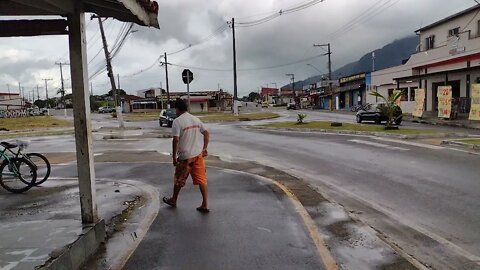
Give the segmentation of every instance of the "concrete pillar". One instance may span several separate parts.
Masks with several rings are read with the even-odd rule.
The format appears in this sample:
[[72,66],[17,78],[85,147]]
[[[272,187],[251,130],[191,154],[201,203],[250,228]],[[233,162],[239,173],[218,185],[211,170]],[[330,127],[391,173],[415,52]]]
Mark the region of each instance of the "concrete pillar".
[[69,39],[70,59],[71,77],[73,97],[73,107],[77,164],[79,183],[80,199],[82,223],[87,224],[98,222],[96,199],[95,180],[93,145],[91,129],[90,108],[90,102],[88,86],[88,78],[85,27],[85,16],[83,8],[83,1],[73,1],[74,5],[74,12],[68,16],[69,28]]

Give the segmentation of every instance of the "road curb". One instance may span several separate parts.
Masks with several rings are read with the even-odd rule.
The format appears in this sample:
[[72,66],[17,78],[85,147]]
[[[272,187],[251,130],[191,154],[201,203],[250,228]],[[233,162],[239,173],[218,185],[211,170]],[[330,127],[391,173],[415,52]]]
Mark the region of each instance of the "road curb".
[[294,193],[294,192],[284,185],[274,179],[251,173],[237,170],[213,166],[207,166],[207,167],[219,169],[235,173],[243,174],[257,178],[265,182],[271,183],[278,187],[289,199],[302,219],[304,224],[309,232],[310,236],[316,247],[323,264],[325,266],[325,270],[339,270],[337,263],[331,254],[329,249],[324,240],[325,236],[320,234],[317,226],[305,207]]
[[[91,258],[86,269],[101,269],[118,270],[122,269],[143,239],[157,216],[160,208],[160,202],[158,189],[148,184],[134,180],[128,180],[122,179],[114,182],[133,187],[137,189],[142,193],[141,197],[144,201],[141,205],[133,210],[132,215],[121,224],[127,225],[122,229],[114,233],[106,239],[104,246],[104,251]],[[103,181],[114,181],[111,179],[100,179]]]
[[[318,249],[321,258],[327,269],[342,269],[345,258],[339,255],[339,251],[333,246],[331,246],[332,242],[342,241],[329,226],[318,225],[316,220],[321,216],[318,211],[318,207],[319,203],[327,202],[332,203],[327,196],[317,189],[313,188],[308,184],[299,178],[276,168],[249,161],[241,163],[233,163],[221,160],[217,157],[212,157],[215,159],[206,159],[207,167],[221,169],[255,176],[257,178],[264,179],[274,184],[277,189],[286,194],[288,198],[292,201],[303,221]],[[404,255],[406,253],[401,253],[390,247],[397,256],[392,265],[389,262],[378,269],[400,269],[393,265],[397,262],[403,262],[416,268],[422,264],[413,258]],[[348,224],[360,224],[369,226],[347,212],[349,219]],[[390,244],[376,234],[380,241],[390,246]]]
[[439,122],[435,121],[431,121],[420,119],[408,119],[404,118],[404,121],[415,123],[418,123],[427,125],[440,126],[453,127],[469,129],[474,130],[480,130],[480,127],[477,127],[466,124],[458,123]]
[[39,270],[49,270],[72,269],[80,269],[87,262],[92,259],[100,247],[105,242],[106,232],[105,220],[102,220],[95,224],[85,226],[81,234],[76,241],[62,248],[51,253],[51,258],[43,265],[37,268]]
[[351,130],[340,130],[318,129],[307,129],[285,128],[278,128],[255,126],[244,126],[244,128],[248,129],[264,131],[282,131],[287,132],[306,133],[329,134],[352,135],[370,136],[401,139],[406,139],[411,140],[416,139],[439,138],[467,138],[469,135],[462,133],[448,133],[426,134],[413,135],[393,134],[378,132],[355,131]]
[[452,140],[444,140],[443,142],[442,140],[442,145],[448,145],[459,146],[463,148],[470,149],[477,151],[480,151],[480,145],[476,145],[464,143],[460,141]]

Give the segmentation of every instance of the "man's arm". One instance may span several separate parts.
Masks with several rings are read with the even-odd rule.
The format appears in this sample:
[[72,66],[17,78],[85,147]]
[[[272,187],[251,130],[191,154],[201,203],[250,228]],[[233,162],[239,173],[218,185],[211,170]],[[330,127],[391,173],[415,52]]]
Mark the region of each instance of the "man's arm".
[[173,165],[176,166],[178,162],[177,156],[178,152],[179,137],[178,136],[174,136],[172,142],[172,151]]
[[208,156],[208,147],[210,136],[208,131],[206,130],[205,129],[202,133],[204,137],[204,142],[202,154],[204,157]]

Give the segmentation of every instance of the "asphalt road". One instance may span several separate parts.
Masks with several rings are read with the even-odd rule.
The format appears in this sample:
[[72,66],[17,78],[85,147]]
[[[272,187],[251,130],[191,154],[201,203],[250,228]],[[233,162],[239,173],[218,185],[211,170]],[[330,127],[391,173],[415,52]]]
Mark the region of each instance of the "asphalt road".
[[[480,206],[480,156],[452,150],[447,148],[393,140],[388,141],[365,137],[251,131],[236,124],[208,124],[212,139],[210,153],[226,160],[244,159],[251,160],[283,170],[306,181],[328,195],[332,199],[343,205],[360,219],[385,235],[387,240],[422,262],[437,269],[480,269],[480,214],[478,210]],[[125,141],[122,145],[123,150],[157,150],[161,152],[170,152],[170,142],[166,140],[146,139],[141,141]],[[74,149],[73,138],[64,136],[37,145],[39,151],[50,151],[62,149],[69,152]],[[310,113],[310,119],[348,120],[352,116],[335,114]],[[95,143],[96,152],[100,152],[111,148],[110,142],[100,140]],[[129,124],[154,129],[158,128],[156,122]],[[296,112],[282,112],[285,118],[294,119]],[[103,121],[98,117],[96,125]]]

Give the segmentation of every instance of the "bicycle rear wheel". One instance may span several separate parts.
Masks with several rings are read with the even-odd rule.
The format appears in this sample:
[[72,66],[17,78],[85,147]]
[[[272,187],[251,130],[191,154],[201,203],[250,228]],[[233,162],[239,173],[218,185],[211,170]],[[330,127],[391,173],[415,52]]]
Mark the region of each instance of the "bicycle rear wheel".
[[37,172],[37,181],[35,182],[35,186],[38,186],[42,184],[47,180],[50,175],[51,171],[51,166],[47,158],[41,154],[37,153],[28,153],[26,155],[31,162],[36,165],[37,169],[36,174]]
[[35,185],[36,177],[36,166],[31,162],[24,158],[14,158],[9,160],[5,160],[0,166],[0,185],[5,189],[13,193],[22,193],[30,189]]

